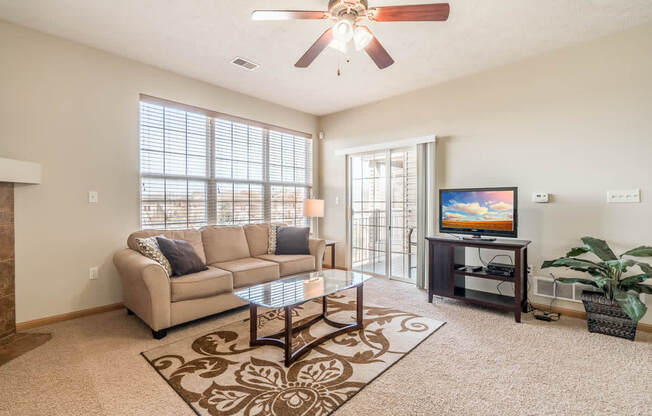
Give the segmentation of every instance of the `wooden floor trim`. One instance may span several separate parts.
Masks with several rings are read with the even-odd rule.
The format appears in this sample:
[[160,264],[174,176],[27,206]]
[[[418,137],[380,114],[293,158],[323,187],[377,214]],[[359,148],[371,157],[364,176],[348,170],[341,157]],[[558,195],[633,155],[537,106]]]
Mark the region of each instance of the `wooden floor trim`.
[[[581,319],[586,319],[586,314],[584,311],[580,311],[561,307],[553,305],[551,309],[549,305],[538,304],[532,303],[532,307],[541,310],[547,311],[552,310],[550,311],[558,313],[561,315],[568,316]],[[652,324],[640,323],[639,321],[637,329],[644,332],[652,332]]]
[[72,312],[46,317],[28,321],[17,323],[16,326],[17,331],[26,330],[52,324],[60,322],[96,314],[117,310],[124,308],[123,303],[114,303],[116,304],[111,304]]

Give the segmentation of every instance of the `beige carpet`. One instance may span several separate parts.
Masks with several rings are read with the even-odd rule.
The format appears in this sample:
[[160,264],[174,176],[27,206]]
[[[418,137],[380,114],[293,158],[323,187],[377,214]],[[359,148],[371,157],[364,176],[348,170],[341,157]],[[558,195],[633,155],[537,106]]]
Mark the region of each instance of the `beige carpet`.
[[[451,300],[436,300],[434,304],[427,304],[425,293],[408,284],[375,279],[365,284],[365,299],[369,302],[448,322],[444,326],[338,409],[332,416],[367,415],[382,416],[435,415],[649,415],[652,404],[652,334],[639,332],[635,342],[586,332],[586,321],[566,317],[555,323],[539,322],[527,314],[522,324],[515,324],[512,315],[464,305]],[[215,328],[248,317],[248,311],[244,309],[172,330],[162,341],[152,340],[149,328],[121,310],[40,328],[33,332],[52,332],[54,338],[50,342],[0,367],[0,415],[195,415],[188,406],[161,378],[139,353],[191,336],[206,333]]]
[[[207,334],[197,335],[146,351],[142,354],[170,385],[199,415],[214,416],[327,416],[356,394],[367,384],[403,357],[445,323],[395,309],[366,305],[364,308],[364,330],[350,332],[323,343],[289,366],[285,368],[283,349],[273,346],[249,346],[249,320],[238,321],[213,330]],[[355,290],[350,290],[328,297],[328,319],[344,323],[355,322],[356,309]],[[283,329],[285,317],[279,310],[267,310],[259,314],[257,325],[259,336],[277,333]],[[295,350],[335,330],[321,321],[294,334],[292,343]],[[300,305],[292,310],[295,326],[313,319],[321,313],[321,299]]]

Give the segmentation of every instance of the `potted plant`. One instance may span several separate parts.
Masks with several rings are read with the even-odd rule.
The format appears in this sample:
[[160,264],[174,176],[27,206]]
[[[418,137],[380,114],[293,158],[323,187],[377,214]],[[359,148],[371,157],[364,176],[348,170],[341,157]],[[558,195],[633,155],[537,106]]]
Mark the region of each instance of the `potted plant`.
[[[591,275],[593,279],[575,278],[559,278],[555,280],[565,283],[580,283],[598,288],[602,293],[591,291],[583,291],[582,299],[587,315],[588,331],[621,337],[634,340],[637,323],[645,314],[647,310],[646,306],[640,299],[640,293],[652,294],[652,286],[641,284],[646,280],[652,277],[652,267],[647,263],[635,260],[630,257],[652,257],[652,246],[643,246],[632,249],[618,256],[614,253],[605,241],[590,237],[582,237],[583,247],[572,248],[564,257],[544,262],[541,268],[564,267]],[[601,260],[594,261],[578,257],[590,252]],[[642,273],[626,276],[630,267],[638,267]]]

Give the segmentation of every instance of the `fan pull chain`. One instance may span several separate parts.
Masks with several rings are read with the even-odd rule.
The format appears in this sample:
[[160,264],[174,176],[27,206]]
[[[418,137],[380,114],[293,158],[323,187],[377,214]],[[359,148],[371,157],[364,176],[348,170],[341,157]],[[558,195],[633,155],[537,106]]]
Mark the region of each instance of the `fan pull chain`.
[[[338,77],[341,76],[341,62],[340,58],[338,58],[338,62],[337,75]],[[350,58],[348,57],[347,56],[346,61],[347,64],[350,63]]]

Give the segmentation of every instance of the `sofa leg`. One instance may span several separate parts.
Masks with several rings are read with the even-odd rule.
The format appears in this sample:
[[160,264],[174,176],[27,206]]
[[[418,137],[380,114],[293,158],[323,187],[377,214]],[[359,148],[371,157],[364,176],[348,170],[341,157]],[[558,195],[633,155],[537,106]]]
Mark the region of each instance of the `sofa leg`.
[[167,330],[165,329],[157,331],[153,330],[152,331],[153,338],[159,340],[163,338],[167,335]]
[[134,315],[134,312],[127,308],[127,314],[130,315]]

